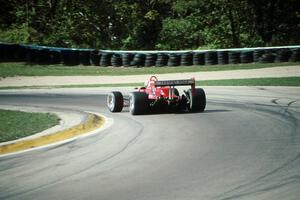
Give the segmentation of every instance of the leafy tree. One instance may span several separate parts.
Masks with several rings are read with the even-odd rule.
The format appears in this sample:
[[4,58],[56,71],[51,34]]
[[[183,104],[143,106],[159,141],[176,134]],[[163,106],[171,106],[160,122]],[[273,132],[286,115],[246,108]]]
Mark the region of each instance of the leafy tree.
[[179,49],[246,47],[257,46],[299,44],[300,38],[300,24],[299,3],[295,0],[174,0],[126,0],[122,1],[108,0],[89,0],[85,1],[77,0],[0,0],[0,40],[10,42],[69,47],[109,49]]

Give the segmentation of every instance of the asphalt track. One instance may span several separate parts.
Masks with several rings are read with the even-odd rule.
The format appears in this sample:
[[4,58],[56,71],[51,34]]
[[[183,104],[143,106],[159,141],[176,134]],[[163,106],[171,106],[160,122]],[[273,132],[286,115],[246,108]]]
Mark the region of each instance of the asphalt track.
[[105,96],[96,93],[69,94],[65,93],[45,94],[0,94],[0,104],[23,105],[60,108],[74,110],[99,112],[114,120],[113,125],[98,134],[57,146],[0,158],[0,199],[65,199],[136,200],[153,199],[172,200],[177,199],[200,200],[211,199],[216,200],[247,199],[298,200],[300,196],[300,133],[299,129],[300,109],[300,88],[271,88],[247,87],[228,88],[208,87],[206,91],[208,100],[206,111],[202,113],[158,113],[141,116],[131,116],[126,110],[119,114],[110,114],[105,107]]

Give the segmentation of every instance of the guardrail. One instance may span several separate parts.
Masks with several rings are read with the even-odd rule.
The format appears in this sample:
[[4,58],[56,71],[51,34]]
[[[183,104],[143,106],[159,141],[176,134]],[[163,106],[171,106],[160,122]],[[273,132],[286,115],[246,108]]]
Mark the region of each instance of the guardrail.
[[296,62],[300,62],[300,46],[285,46],[267,47],[245,48],[222,49],[208,50],[160,51],[130,51],[108,50],[85,49],[65,48],[52,47],[32,45],[25,45],[5,43],[0,43],[0,62],[26,62],[30,64],[39,64],[44,65],[53,64],[76,65],[86,65],[123,67],[149,67],[154,66],[158,67],[167,66],[179,66],[202,65],[214,65],[219,64],[223,65],[228,64],[251,63]]

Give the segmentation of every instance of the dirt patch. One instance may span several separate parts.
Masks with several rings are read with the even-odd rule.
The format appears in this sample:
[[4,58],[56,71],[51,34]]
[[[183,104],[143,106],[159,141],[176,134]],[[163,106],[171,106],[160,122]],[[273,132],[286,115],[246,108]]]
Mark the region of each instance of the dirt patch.
[[[129,83],[138,83],[143,82],[149,78],[150,74],[146,75],[137,75],[115,76],[27,76],[9,77],[0,79],[0,87],[35,86],[44,86],[67,85],[94,84],[106,84]],[[162,74],[156,75],[160,80],[177,79],[184,79],[193,77],[197,80],[209,80],[232,79],[255,78],[282,77],[300,77],[300,66],[286,66],[284,67],[276,67],[257,69],[237,70],[225,71],[203,72],[178,73],[166,74]]]

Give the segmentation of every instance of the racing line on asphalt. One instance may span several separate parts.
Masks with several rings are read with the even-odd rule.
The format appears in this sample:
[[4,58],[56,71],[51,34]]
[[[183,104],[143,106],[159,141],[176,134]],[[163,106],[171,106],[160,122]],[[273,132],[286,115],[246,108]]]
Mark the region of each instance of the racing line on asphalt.
[[0,158],[0,199],[136,199],[215,199],[219,200],[232,199],[297,199],[300,195],[299,189],[300,185],[300,138],[299,131],[300,107],[299,98],[300,90],[296,88],[267,88],[241,87],[229,88],[207,87],[206,91],[208,99],[206,112],[200,113],[160,113],[138,116],[131,116],[126,109],[120,114],[109,114],[105,105],[105,95],[97,94],[70,94],[66,93],[56,94],[29,94],[25,95],[1,94],[0,104],[28,106],[53,107],[78,111],[89,111],[103,114],[109,118],[113,118],[114,124],[98,133],[62,144]]

